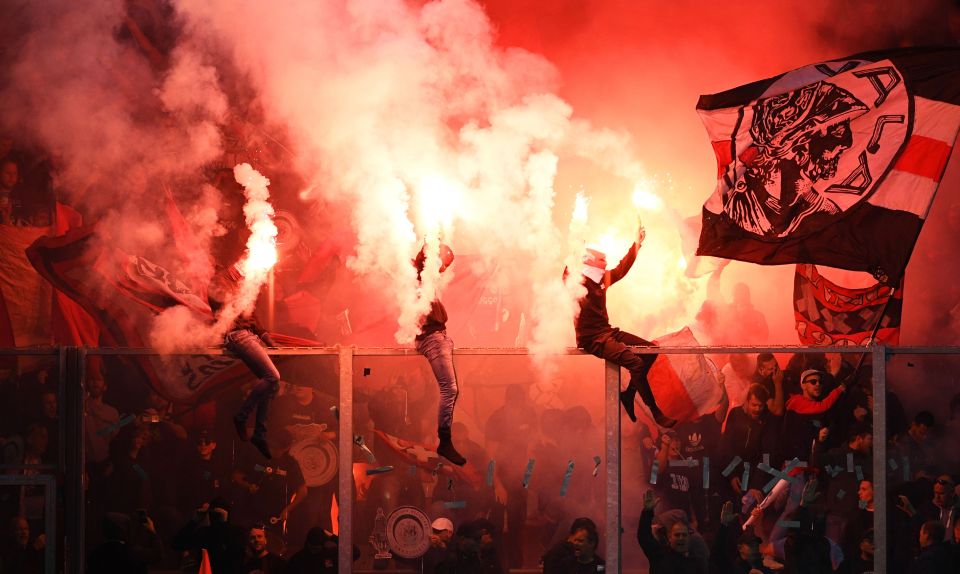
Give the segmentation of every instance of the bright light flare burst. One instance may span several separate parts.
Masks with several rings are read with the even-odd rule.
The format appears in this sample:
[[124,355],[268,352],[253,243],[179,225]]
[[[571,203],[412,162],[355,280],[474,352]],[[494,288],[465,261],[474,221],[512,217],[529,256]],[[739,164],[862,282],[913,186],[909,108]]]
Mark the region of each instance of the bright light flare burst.
[[643,209],[654,211],[658,211],[662,209],[664,204],[662,199],[651,189],[651,182],[645,181],[636,182],[632,196],[632,201],[634,205],[638,210]]
[[235,178],[244,187],[247,200],[243,208],[246,224],[252,233],[247,241],[247,256],[242,263],[243,270],[245,277],[263,277],[274,267],[278,259],[278,254],[276,245],[277,227],[273,221],[274,209],[269,200],[269,180],[247,164],[240,164],[235,169]]
[[577,192],[575,200],[575,204],[573,214],[573,222],[581,224],[587,222],[589,200],[583,192]]
[[428,231],[449,230],[460,209],[462,201],[462,195],[457,185],[439,175],[430,175],[422,177],[416,187],[418,213]]

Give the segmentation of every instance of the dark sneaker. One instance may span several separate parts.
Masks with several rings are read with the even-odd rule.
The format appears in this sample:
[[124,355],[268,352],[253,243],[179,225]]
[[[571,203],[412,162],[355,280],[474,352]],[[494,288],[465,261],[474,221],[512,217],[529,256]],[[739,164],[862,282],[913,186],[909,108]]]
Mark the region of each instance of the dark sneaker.
[[442,438],[437,449],[437,454],[445,458],[452,463],[458,466],[465,466],[466,460],[455,448],[451,440]]
[[653,418],[657,425],[661,427],[667,428],[671,428],[676,425],[678,421],[667,416],[663,412],[658,409],[652,409]]
[[264,437],[258,437],[256,436],[251,439],[251,442],[267,460],[272,458],[272,456],[268,446],[267,442]]
[[627,389],[619,393],[620,401],[627,415],[632,422],[637,422],[637,418],[635,412],[635,398],[637,391],[632,387],[628,387]]
[[233,416],[233,423],[240,440],[245,441],[249,440],[249,436],[246,421],[241,419],[237,416]]

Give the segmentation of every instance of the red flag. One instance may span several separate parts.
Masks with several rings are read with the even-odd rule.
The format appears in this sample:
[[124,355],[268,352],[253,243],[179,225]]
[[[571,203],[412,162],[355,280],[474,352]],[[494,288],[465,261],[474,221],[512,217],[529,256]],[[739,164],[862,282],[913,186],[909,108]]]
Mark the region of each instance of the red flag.
[[797,331],[801,342],[807,345],[820,346],[858,346],[871,344],[871,334],[876,329],[875,341],[890,345],[898,345],[903,297],[903,284],[895,288],[880,283],[864,288],[847,288],[836,284],[821,276],[815,265],[799,264],[796,269],[794,292],[794,305]]
[[[153,325],[153,319],[158,312],[177,305],[185,306],[200,317],[212,318],[209,305],[168,270],[142,257],[131,255],[107,244],[95,231],[95,227],[84,227],[59,237],[42,237],[27,249],[27,255],[37,271],[59,290],[93,316],[101,328],[103,343],[108,346],[135,348],[149,347],[149,335]],[[203,394],[252,376],[241,362],[230,356],[178,355],[170,357],[148,357],[131,360],[146,381],[161,395],[175,402],[191,402]]]
[[[96,346],[99,342],[99,326],[94,318],[79,305],[59,290],[54,290],[51,318],[52,339],[55,344],[79,346]],[[58,202],[56,206],[56,214],[54,230],[54,235],[64,235],[70,230],[82,227],[83,222],[81,214],[69,206]]]
[[960,127],[960,48],[911,48],[873,52],[816,64],[720,93],[701,97],[697,106],[718,159],[718,182],[714,193],[704,206],[698,255],[711,255],[761,264],[810,263],[870,273],[890,286],[898,284],[943,175]]

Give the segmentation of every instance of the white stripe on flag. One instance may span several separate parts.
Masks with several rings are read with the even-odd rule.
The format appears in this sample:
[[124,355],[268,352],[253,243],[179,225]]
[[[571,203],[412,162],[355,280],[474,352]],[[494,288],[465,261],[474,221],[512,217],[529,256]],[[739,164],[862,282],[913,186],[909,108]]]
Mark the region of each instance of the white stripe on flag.
[[[892,168],[886,179],[866,201],[875,206],[912,213],[924,220],[927,216],[940,182],[929,178]],[[944,102],[918,97],[914,98],[915,114],[912,136],[920,136],[943,142],[948,147],[954,147],[960,125],[960,106]]]
[[891,170],[882,184],[875,193],[865,201],[877,207],[908,212],[925,219],[928,213],[939,183],[929,178],[897,170]]
[[913,135],[919,135],[945,142],[948,146],[952,147],[957,137],[958,129],[960,129],[960,106],[942,101],[937,101],[915,96],[914,100],[915,110],[915,117]]

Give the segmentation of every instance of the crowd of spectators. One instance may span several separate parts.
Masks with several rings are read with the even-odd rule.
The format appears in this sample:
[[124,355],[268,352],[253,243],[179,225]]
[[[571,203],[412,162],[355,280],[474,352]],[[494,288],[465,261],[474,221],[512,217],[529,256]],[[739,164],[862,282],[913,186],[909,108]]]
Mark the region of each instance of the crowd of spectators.
[[[856,574],[872,571],[874,558],[873,401],[868,368],[858,370],[835,354],[797,354],[782,366],[775,355],[732,355],[723,367],[725,398],[718,410],[661,433],[650,423],[623,457],[636,457],[642,475],[624,478],[651,488],[643,495],[636,538],[653,572],[838,572]],[[337,570],[336,480],[297,456],[306,428],[319,429],[309,440],[336,444],[337,421],[330,409],[338,403],[323,381],[287,380],[273,412],[270,462],[238,444],[222,414],[243,397],[238,389],[220,398],[206,418],[179,410],[140,382],[107,377],[98,368],[88,373],[84,403],[87,572],[195,571],[205,556],[215,572],[332,572]],[[377,516],[404,504],[423,508],[433,518],[431,546],[422,563],[394,560],[393,566],[443,574],[490,572],[542,565],[544,574],[600,572],[604,566],[597,523],[604,514],[603,482],[584,470],[600,451],[601,435],[586,407],[548,408],[531,401],[525,385],[503,385],[503,403],[467,424],[455,422],[459,448],[476,469],[492,468],[489,480],[474,484],[416,467],[382,442],[373,430],[429,447],[431,428],[421,413],[435,412],[436,390],[429,375],[414,370],[389,381],[389,385],[357,388],[355,429],[391,472],[371,475],[363,454],[355,449],[354,541],[376,537]],[[887,448],[887,555],[889,572],[960,572],[960,510],[957,461],[934,454],[936,419],[924,410],[909,418],[895,393],[887,391]],[[32,367],[23,373],[0,366],[0,442],[5,475],[54,473],[61,446],[60,409],[56,369]],[[0,133],[0,225],[43,228],[57,222],[56,162],[50,154]],[[47,496],[41,486],[0,486],[0,572],[41,572],[47,525],[43,521]],[[248,161],[283,188],[283,145],[258,127],[256,110],[237,108],[223,129],[224,156],[208,169],[209,181],[238,212],[240,203],[228,169]],[[134,45],[157,71],[165,70],[178,33],[166,1],[137,0],[126,3],[127,15],[118,26],[117,41]],[[767,340],[767,325],[742,285],[723,316],[734,315],[759,344]],[[365,542],[353,550],[358,565],[380,566]],[[566,461],[577,461],[577,470],[560,495]],[[960,421],[960,397],[950,403],[951,421]],[[530,461],[539,461],[530,481]],[[236,245],[229,233],[221,242]]]
[[[733,360],[724,369],[726,398],[716,412],[657,435],[644,432],[640,445],[650,489],[645,493],[637,537],[653,572],[830,572],[853,573],[872,572],[874,559],[873,400],[869,363],[858,370],[838,354],[796,354],[782,367],[774,355],[760,354],[749,369]],[[909,420],[897,395],[887,390],[887,498],[886,549],[888,572],[952,572],[960,570],[960,535],[956,456],[935,456],[936,448],[950,437],[936,438],[937,423],[931,411],[919,411]],[[960,394],[951,400],[951,420],[960,416]]]

